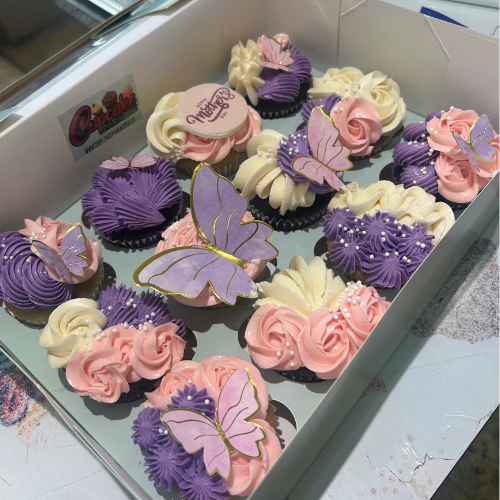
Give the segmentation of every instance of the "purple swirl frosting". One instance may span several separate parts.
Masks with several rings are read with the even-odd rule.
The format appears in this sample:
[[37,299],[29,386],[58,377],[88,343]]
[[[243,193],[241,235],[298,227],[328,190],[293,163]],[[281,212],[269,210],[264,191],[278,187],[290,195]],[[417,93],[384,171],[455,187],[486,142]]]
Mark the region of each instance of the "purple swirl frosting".
[[333,108],[341,99],[338,95],[333,94],[321,100],[312,100],[305,103],[302,108],[301,112],[303,120],[307,123],[310,115],[315,106],[319,106],[323,108],[324,113],[330,116],[330,113]]
[[432,249],[432,242],[433,236],[427,234],[427,230],[420,224],[409,226],[399,223],[396,219],[385,212],[378,212],[371,216],[366,214],[359,218],[350,216],[346,209],[335,209],[328,213],[323,224],[325,236],[334,242],[330,244],[329,256],[334,265],[344,273],[351,274],[358,270],[367,274],[367,283],[376,287],[394,288],[399,289],[406,282]]
[[312,77],[311,70],[311,64],[308,58],[300,54],[297,48],[290,44],[285,47],[285,50],[290,50],[295,61],[288,67],[293,71],[289,72],[268,68],[264,68],[259,77],[264,80],[265,84],[258,89],[258,93],[259,99],[276,101],[277,102],[293,102],[299,94],[301,85],[310,81]]
[[101,292],[97,301],[100,310],[105,314],[108,319],[108,326],[116,325],[126,323],[136,328],[148,322],[156,326],[168,323],[175,323],[179,328],[177,334],[182,337],[185,333],[185,326],[182,320],[171,318],[166,298],[149,291],[144,292],[139,296],[131,289],[122,284],[118,287],[112,285]]
[[429,165],[424,167],[420,167],[416,165],[407,165],[406,167],[402,168],[399,174],[399,182],[407,189],[413,186],[417,186],[425,190],[426,192],[434,195],[438,193],[438,181],[437,183],[438,176],[435,170],[435,165]]
[[199,391],[197,389],[194,385],[187,386],[182,390],[178,389],[178,395],[171,398],[172,403],[167,406],[170,409],[180,408],[194,410],[204,414],[212,420],[215,416],[215,404],[213,398],[209,397],[205,388]]
[[71,298],[75,285],[53,280],[47,273],[45,263],[31,251],[31,243],[18,232],[9,231],[0,235],[0,298],[22,310],[34,310],[40,308],[54,308]]
[[102,168],[94,174],[92,180],[93,190],[86,192],[82,200],[83,209],[100,231],[106,234],[113,233],[123,229],[134,231],[157,226],[163,223],[165,219],[161,212],[177,204],[183,195],[179,184],[176,179],[175,168],[171,162],[158,157],[156,164],[150,167],[142,168],[127,168],[120,170],[113,170]]
[[134,420],[132,428],[133,431],[132,438],[135,444],[139,445],[142,451],[147,452],[155,445],[168,445],[170,440],[168,433],[164,433],[165,427],[161,420],[161,414],[163,410],[156,408],[144,408],[138,415],[136,420]]
[[[312,157],[309,147],[307,137],[307,128],[303,128],[288,136],[283,138],[278,146],[277,159],[279,165],[283,171],[297,183],[302,183],[306,182],[310,184],[309,189],[316,194],[324,194],[332,191],[331,186],[326,183],[321,185],[311,181],[293,170],[292,165],[294,158],[301,156]],[[336,172],[337,178],[343,179],[343,172]]]

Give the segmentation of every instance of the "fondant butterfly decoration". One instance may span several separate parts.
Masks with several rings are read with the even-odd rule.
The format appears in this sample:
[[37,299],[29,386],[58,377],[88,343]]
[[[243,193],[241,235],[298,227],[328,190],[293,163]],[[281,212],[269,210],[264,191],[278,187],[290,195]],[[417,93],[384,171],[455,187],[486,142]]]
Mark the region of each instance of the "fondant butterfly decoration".
[[308,120],[307,133],[309,148],[313,157],[298,156],[294,158],[292,165],[292,169],[299,174],[318,184],[323,185],[325,180],[332,188],[338,190],[345,185],[336,175],[336,171],[344,171],[352,168],[353,164],[348,158],[351,152],[348,147],[338,144],[339,131],[334,124],[331,118],[325,114],[321,107],[317,106],[312,111]]
[[466,155],[469,161],[479,173],[479,167],[478,160],[487,163],[493,163],[495,154],[498,152],[490,143],[494,138],[493,128],[487,115],[483,114],[471,127],[469,141],[465,141],[458,132],[453,132],[453,136],[464,155]]
[[171,409],[162,413],[162,420],[175,440],[179,442],[188,453],[194,453],[203,448],[203,458],[207,471],[211,475],[217,473],[225,479],[229,478],[231,471],[230,453],[237,452],[249,458],[261,458],[261,451],[258,443],[267,437],[262,427],[249,421],[260,409],[256,387],[246,368],[240,368],[231,375],[220,392],[216,413],[216,417],[213,421],[198,411],[187,409]]
[[112,157],[112,159],[101,162],[100,167],[108,169],[117,170],[128,168],[143,168],[151,166],[155,164],[157,160],[153,157],[143,154],[145,155],[138,155],[134,157],[130,160],[121,156],[117,157]]
[[238,296],[254,299],[257,295],[255,285],[243,269],[247,261],[254,259],[265,261],[275,258],[278,254],[277,249],[266,240],[274,230],[268,225],[259,221],[241,222],[249,204],[245,197],[237,193],[232,184],[225,178],[216,174],[208,164],[200,164],[195,169],[191,185],[191,213],[198,233],[207,246],[187,246],[170,249],[155,255],[142,264],[133,274],[134,282],[139,286],[149,287],[168,295],[181,295],[188,298],[197,298],[208,283],[218,299],[230,305],[234,305]]
[[89,260],[82,254],[87,250],[86,238],[79,224],[74,224],[65,235],[61,243],[61,247],[59,253],[54,250],[42,241],[33,239],[31,242],[46,265],[54,265],[56,271],[66,282],[70,282],[70,274],[81,277],[85,275],[85,268],[89,266]]
[[286,66],[290,66],[294,61],[290,50],[283,51],[281,44],[275,39],[264,35],[262,38],[262,51],[266,60],[259,63],[259,65],[273,69],[279,70],[283,70],[287,72],[292,72],[292,70]]

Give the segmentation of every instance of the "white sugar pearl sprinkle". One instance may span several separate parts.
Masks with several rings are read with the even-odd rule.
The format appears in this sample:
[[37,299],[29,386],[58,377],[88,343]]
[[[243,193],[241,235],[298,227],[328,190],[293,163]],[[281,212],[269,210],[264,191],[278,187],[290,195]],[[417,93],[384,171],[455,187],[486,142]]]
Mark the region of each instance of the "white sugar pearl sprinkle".
[[204,403],[208,405],[210,403],[209,399],[205,399]]
[[346,313],[345,316],[347,319],[351,318],[351,314],[350,313]]
[[290,364],[291,369],[292,367],[293,369],[295,365],[292,361]]
[[97,335],[96,338],[99,342],[101,339],[101,335]]
[[187,398],[188,401],[191,401],[192,400],[192,396],[190,395],[188,395]]
[[112,310],[112,306],[108,306],[108,310]]
[[290,347],[290,343],[288,342],[286,342],[285,345],[286,347]]
[[278,357],[279,357],[283,354],[279,351],[276,352],[278,353],[276,353]]

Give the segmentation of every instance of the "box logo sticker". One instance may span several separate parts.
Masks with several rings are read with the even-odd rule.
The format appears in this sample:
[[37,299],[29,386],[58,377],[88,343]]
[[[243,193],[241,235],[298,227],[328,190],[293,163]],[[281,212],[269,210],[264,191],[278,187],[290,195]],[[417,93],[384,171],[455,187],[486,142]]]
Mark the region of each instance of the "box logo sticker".
[[133,74],[131,73],[91,96],[58,116],[59,121],[67,140],[74,159],[78,160],[94,150],[123,130],[139,120],[142,116]]

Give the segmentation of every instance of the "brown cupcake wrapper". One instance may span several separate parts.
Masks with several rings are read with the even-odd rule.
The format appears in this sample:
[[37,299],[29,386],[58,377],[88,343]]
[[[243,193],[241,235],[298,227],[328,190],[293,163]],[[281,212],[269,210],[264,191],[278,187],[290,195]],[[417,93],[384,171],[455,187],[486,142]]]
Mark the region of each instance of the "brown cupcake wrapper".
[[297,102],[291,103],[290,107],[285,109],[275,110],[257,110],[260,116],[265,119],[270,119],[283,118],[290,115],[295,113],[300,110],[306,100],[302,100]]
[[47,324],[50,315],[56,308],[41,308],[30,310],[24,310],[17,307],[5,301],[4,300],[4,305],[7,310],[12,316],[21,321],[29,323],[33,325],[42,326]]
[[[227,158],[211,166],[214,171],[218,174],[227,177],[236,173],[241,163],[247,158],[246,153],[241,153],[231,150],[231,151]],[[194,171],[199,164],[204,162],[199,162],[189,159],[181,159],[174,165],[185,174],[191,177],[193,175]],[[228,163],[224,163],[226,159],[233,160]]]

